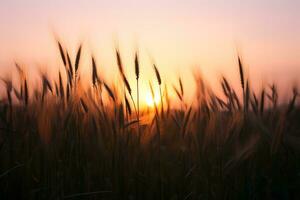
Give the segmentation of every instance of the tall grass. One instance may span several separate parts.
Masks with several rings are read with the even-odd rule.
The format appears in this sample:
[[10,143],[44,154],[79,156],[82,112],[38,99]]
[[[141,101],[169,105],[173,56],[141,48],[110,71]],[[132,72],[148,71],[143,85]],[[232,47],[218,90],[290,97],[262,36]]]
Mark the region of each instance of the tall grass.
[[138,129],[138,134],[140,138],[140,105],[139,107],[140,102],[139,97],[140,99],[139,94],[139,84],[140,70],[139,59],[137,51],[135,54],[135,61],[134,59],[135,66],[135,70],[136,82],[137,98],[137,113]]
[[193,103],[185,102],[184,80],[180,77],[173,88],[178,99],[171,99],[182,106],[178,109],[171,104],[167,85],[155,64],[153,66],[155,83],[150,80],[150,91],[154,99],[154,85],[159,87],[160,103],[154,102],[154,113],[149,113],[141,107],[140,96],[140,84],[143,80],[143,71],[139,61],[139,52],[135,52],[134,59],[137,96],[134,98],[118,48],[116,54],[121,83],[113,84],[103,78],[99,71],[95,56],[91,55],[91,83],[86,87],[81,87],[80,60],[84,48],[80,45],[74,58],[61,42],[57,42],[59,54],[65,71],[57,70],[58,77],[52,80],[44,73],[40,74],[41,84],[30,84],[23,68],[16,63],[19,79],[17,84],[9,77],[1,77],[5,92],[0,101],[0,199],[159,199],[299,199],[300,171],[300,113],[297,87],[291,88],[290,99],[284,103],[279,103],[278,90],[274,84],[255,92],[251,87],[249,78],[244,75],[245,70],[241,57],[238,56],[237,72],[240,76],[243,100],[238,99],[239,95],[226,77],[222,77],[220,84],[223,92],[222,97],[213,92],[201,76],[195,74],[196,94]]

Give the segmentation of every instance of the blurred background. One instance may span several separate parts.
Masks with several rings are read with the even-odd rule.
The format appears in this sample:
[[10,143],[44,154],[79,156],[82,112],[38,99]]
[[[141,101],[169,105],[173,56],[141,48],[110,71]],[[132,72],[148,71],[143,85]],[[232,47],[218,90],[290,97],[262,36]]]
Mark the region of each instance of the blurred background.
[[193,84],[192,71],[196,68],[201,70],[206,80],[211,84],[214,89],[219,90],[219,78],[223,74],[229,78],[234,84],[238,84],[237,51],[241,54],[254,89],[275,81],[284,92],[285,85],[294,83],[299,76],[300,68],[300,1],[294,0],[247,0],[243,1],[235,0],[188,0],[166,1],[156,0],[149,1],[143,0],[112,0],[108,1],[86,0],[54,0],[50,1],[30,0],[0,0],[0,67],[3,76],[11,73],[15,60],[25,66],[30,76],[34,77],[37,69],[42,68],[52,76],[57,76],[58,67],[62,70],[63,66],[59,56],[55,36],[66,46],[74,57],[80,43],[83,43],[84,58],[81,64],[81,73],[87,75],[86,80],[90,78],[91,65],[89,57],[92,52],[97,60],[100,74],[110,80],[117,75],[117,69],[114,48],[119,45],[129,79],[133,84],[134,76],[133,54],[135,50],[139,49],[141,57],[141,77],[144,81],[140,87],[148,89],[148,81],[155,78],[151,63],[152,57],[158,66],[164,81],[170,84],[176,83],[178,76],[182,76],[188,98],[192,98]]

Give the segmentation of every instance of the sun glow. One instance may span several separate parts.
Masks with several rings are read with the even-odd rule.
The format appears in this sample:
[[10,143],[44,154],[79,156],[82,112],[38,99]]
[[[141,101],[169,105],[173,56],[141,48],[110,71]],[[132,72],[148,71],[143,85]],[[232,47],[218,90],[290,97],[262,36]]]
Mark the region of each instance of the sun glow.
[[157,106],[160,102],[160,98],[159,94],[155,94],[154,97],[154,99],[150,91],[147,93],[146,93],[145,97],[145,101],[148,107],[154,107],[155,103]]

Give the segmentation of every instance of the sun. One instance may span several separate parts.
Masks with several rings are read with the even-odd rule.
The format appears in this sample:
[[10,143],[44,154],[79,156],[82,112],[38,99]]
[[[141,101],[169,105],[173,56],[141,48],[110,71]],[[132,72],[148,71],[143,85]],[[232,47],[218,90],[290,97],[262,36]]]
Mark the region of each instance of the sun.
[[154,107],[155,103],[157,106],[160,102],[160,98],[159,95],[155,94],[153,99],[151,92],[147,92],[149,93],[146,93],[145,97],[145,101],[147,105],[147,106],[152,107]]

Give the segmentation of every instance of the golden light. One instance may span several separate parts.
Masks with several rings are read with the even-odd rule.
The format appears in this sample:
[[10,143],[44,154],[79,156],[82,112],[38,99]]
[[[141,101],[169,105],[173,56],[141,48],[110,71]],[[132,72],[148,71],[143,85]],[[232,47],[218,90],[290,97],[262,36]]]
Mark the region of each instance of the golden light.
[[146,93],[145,97],[145,101],[147,105],[147,106],[152,107],[154,107],[155,103],[157,106],[160,102],[160,98],[159,94],[155,94],[153,99],[152,95],[150,91]]

